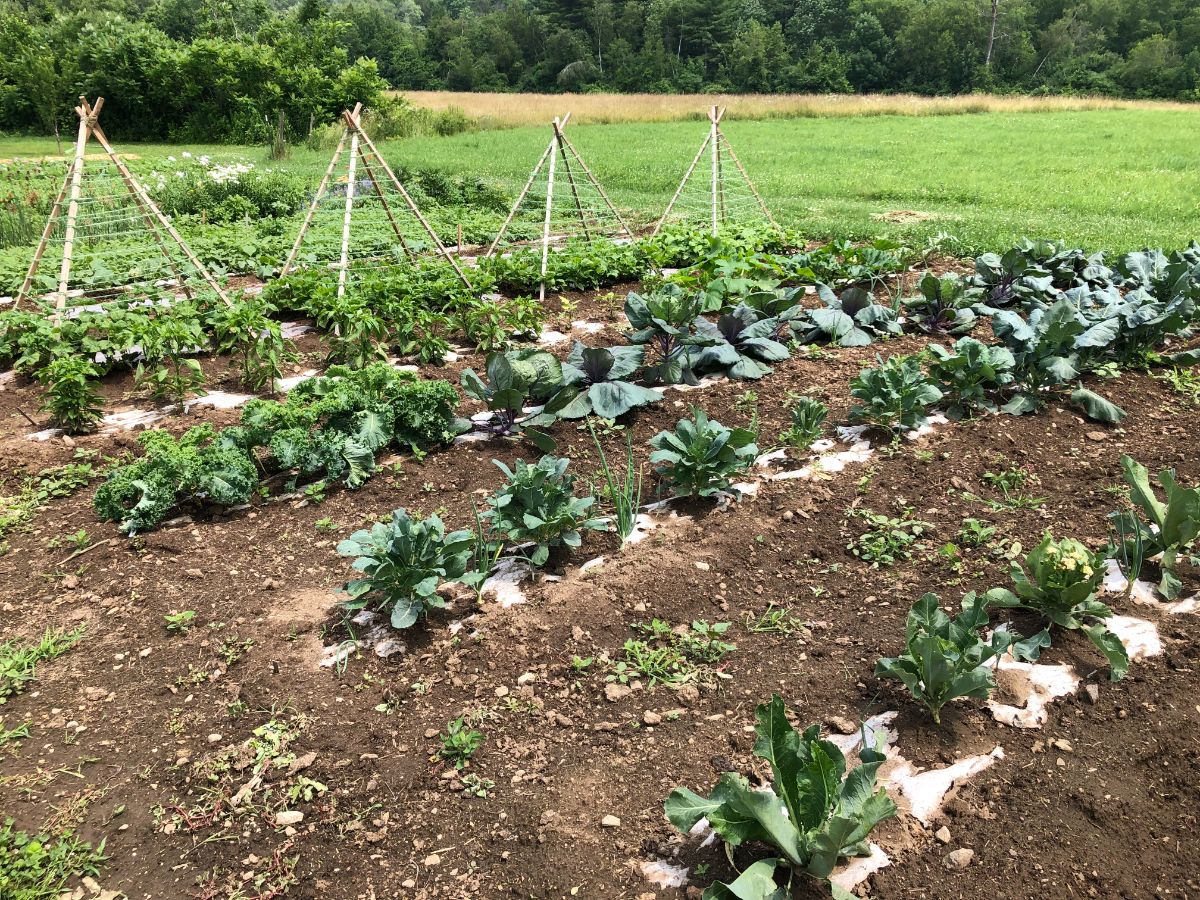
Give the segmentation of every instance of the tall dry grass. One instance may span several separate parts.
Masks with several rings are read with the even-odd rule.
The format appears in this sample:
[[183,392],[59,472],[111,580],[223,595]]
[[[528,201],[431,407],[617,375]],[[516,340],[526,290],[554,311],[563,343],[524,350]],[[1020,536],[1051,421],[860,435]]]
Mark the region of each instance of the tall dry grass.
[[650,94],[548,94],[474,93],[443,91],[414,91],[403,94],[418,106],[439,110],[457,107],[484,127],[505,127],[548,123],[552,118],[571,112],[574,124],[606,124],[626,122],[650,122],[703,119],[713,104],[727,107],[727,117],[745,119],[901,115],[906,116],[930,116],[998,112],[1033,112],[1132,108],[1195,109],[1193,105],[1160,101],[1132,101],[1098,97],[1040,97],[977,95],[928,97],[907,94],[885,95],[750,95],[704,94],[680,95]]

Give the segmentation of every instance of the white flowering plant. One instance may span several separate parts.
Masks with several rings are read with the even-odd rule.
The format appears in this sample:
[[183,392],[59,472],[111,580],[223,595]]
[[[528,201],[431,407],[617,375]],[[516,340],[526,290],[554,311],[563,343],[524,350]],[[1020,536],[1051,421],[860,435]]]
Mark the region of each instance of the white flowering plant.
[[304,202],[306,188],[302,181],[294,176],[268,168],[258,168],[252,162],[236,159],[217,163],[206,155],[194,156],[186,151],[179,160],[172,156],[165,159],[170,165],[165,169],[152,171],[146,185],[161,208],[169,214],[197,216],[208,222],[220,223],[286,216],[296,212]]
[[1038,613],[1051,623],[1064,629],[1082,631],[1109,659],[1111,680],[1120,680],[1128,669],[1128,656],[1122,641],[1106,627],[1105,621],[1114,615],[1108,605],[1095,598],[1105,573],[1103,554],[1092,551],[1076,539],[1055,540],[1048,532],[1025,559],[1027,569],[1014,561],[1010,573],[1016,592],[1001,588],[991,589],[986,595],[989,607],[1024,608]]

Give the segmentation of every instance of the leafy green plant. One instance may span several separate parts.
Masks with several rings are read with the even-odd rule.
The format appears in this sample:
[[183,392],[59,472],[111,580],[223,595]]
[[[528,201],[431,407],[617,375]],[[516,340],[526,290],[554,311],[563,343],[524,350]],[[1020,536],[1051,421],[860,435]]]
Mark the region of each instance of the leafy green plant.
[[875,303],[870,293],[861,288],[852,287],[837,295],[827,284],[819,283],[816,290],[825,307],[806,311],[803,320],[809,327],[803,339],[806,344],[824,341],[843,347],[868,346],[875,338],[900,334],[902,329],[892,308]]
[[[466,394],[486,404],[491,415],[486,426],[489,432],[497,436],[520,434],[540,449],[551,450],[556,442],[535,425],[547,425],[574,398],[575,390],[562,388],[563,373],[561,364],[552,354],[538,350],[490,353],[486,361],[486,383],[470,368],[461,373],[461,383]],[[540,400],[544,403],[540,410],[525,413],[527,405]]]
[[37,378],[46,387],[46,393],[41,405],[42,409],[50,413],[54,425],[72,434],[79,434],[91,430],[102,417],[103,409],[102,399],[93,386],[100,373],[90,361],[77,356],[62,356],[55,359],[37,373]]
[[1137,531],[1126,540],[1136,539],[1138,560],[1160,555],[1159,566],[1162,575],[1157,589],[1166,600],[1175,600],[1179,595],[1183,585],[1176,572],[1180,558],[1190,561],[1193,566],[1200,565],[1200,555],[1195,546],[1200,533],[1200,487],[1185,488],[1176,481],[1174,470],[1163,470],[1156,477],[1166,497],[1165,504],[1157,497],[1147,469],[1127,455],[1122,455],[1121,463],[1125,479],[1130,488],[1130,499],[1146,518],[1146,525],[1134,518],[1130,531]]
[[729,487],[735,475],[746,470],[758,455],[754,434],[746,429],[731,429],[709,419],[702,409],[692,406],[692,419],[679,420],[674,432],[662,431],[651,439],[650,444],[654,449],[651,461],[677,496],[711,497]]
[[912,510],[905,510],[905,518],[895,518],[875,513],[868,509],[856,509],[850,514],[868,521],[869,529],[846,547],[857,557],[871,563],[874,567],[892,565],[901,559],[911,558],[913,547],[924,533],[933,527],[930,523],[908,517]]
[[587,512],[595,502],[594,496],[576,497],[574,476],[565,473],[570,460],[545,455],[534,466],[517,459],[514,470],[497,460],[492,461],[505,475],[508,482],[488,499],[489,508],[480,515],[498,533],[513,545],[534,544],[533,552],[527,556],[533,565],[542,566],[547,562],[550,550],[558,546],[577,547],[581,544],[581,530],[601,530],[607,524],[604,518],[587,518]]
[[274,392],[275,381],[282,376],[284,364],[294,360],[295,356],[291,343],[283,338],[280,323],[269,317],[275,308],[260,298],[256,299],[242,298],[232,306],[216,305],[208,316],[213,331],[216,353],[233,355],[237,358],[242,384],[250,390]]
[[696,329],[702,323],[701,314],[704,309],[703,295],[686,292],[676,285],[670,284],[646,296],[631,292],[625,301],[624,312],[631,325],[629,338],[634,344],[645,345],[651,361],[646,364],[645,378],[648,383],[677,384],[681,383],[694,384],[698,381],[692,370],[691,351],[706,342],[697,333]]
[[867,423],[895,431],[916,429],[927,423],[926,409],[942,398],[942,391],[925,375],[918,358],[911,356],[894,356],[885,361],[877,357],[877,367],[863,370],[851,383],[850,395],[860,403],[851,408],[850,416],[853,421]]
[[990,398],[997,391],[1013,382],[1015,362],[1011,352],[1005,348],[988,345],[969,337],[962,337],[950,349],[938,344],[929,344],[928,351],[930,359],[928,373],[938,384],[944,395],[951,401],[947,408],[947,417],[954,420],[970,417],[980,410],[996,412],[999,406]]
[[354,558],[353,567],[362,576],[348,582],[343,589],[348,598],[343,604],[348,610],[355,611],[368,607],[379,608],[389,614],[392,627],[399,629],[410,627],[432,608],[445,608],[446,602],[436,591],[442,582],[469,581],[468,568],[473,559],[475,536],[468,530],[446,533],[444,524],[436,514],[424,519],[412,519],[405,508],[393,511],[390,521],[375,524],[368,530],[359,530],[337,545],[338,555]]
[[995,535],[997,529],[977,519],[968,517],[963,519],[958,535],[960,541],[968,547],[978,547],[983,545]]
[[814,399],[789,393],[785,406],[790,414],[791,424],[780,435],[780,441],[799,450],[807,450],[821,435],[823,426],[828,416],[829,408],[823,403]]
[[590,348],[577,341],[562,366],[564,385],[578,392],[572,401],[556,413],[563,419],[575,419],[594,414],[605,419],[615,420],[632,409],[660,401],[663,397],[659,392],[628,381],[641,367],[645,352],[642,346],[633,346],[606,348]]
[[469,727],[465,722],[465,718],[461,716],[448,724],[446,731],[439,735],[441,744],[436,756],[453,764],[459,772],[468,766],[471,758],[482,745],[485,737],[482,733]]
[[1016,587],[1015,593],[1003,588],[994,588],[985,594],[989,605],[1001,608],[1023,608],[1036,612],[1054,625],[1064,629],[1082,631],[1104,654],[1109,662],[1112,681],[1120,680],[1127,673],[1129,662],[1127,652],[1121,640],[1106,627],[1104,622],[1113,615],[1112,609],[1095,598],[1104,576],[1104,555],[1094,553],[1074,538],[1055,541],[1048,532],[1039,544],[1027,555],[1025,562],[1029,572],[1017,562],[1012,563],[1010,575]]
[[696,350],[691,355],[692,364],[697,372],[717,372],[736,379],[759,379],[773,370],[765,363],[785,361],[791,356],[783,340],[790,335],[790,320],[779,317],[765,317],[750,306],[740,304],[729,313],[721,315],[715,324],[702,319],[695,325],[699,334],[706,339],[707,345]]
[[896,807],[882,788],[875,789],[876,773],[886,758],[878,749],[864,746],[859,755],[860,764],[847,774],[846,758],[832,742],[821,739],[818,725],[797,733],[787,719],[783,700],[776,694],[770,703],[758,706],[754,754],[770,763],[774,783],[767,789],[752,788],[744,776],[729,771],[723,775],[708,798],[684,788],[674,789],[664,804],[666,815],[676,828],[687,834],[703,817],[731,848],[755,841],[769,844],[780,856],[756,862],[730,884],[714,884],[703,893],[704,900],[781,900],[787,893],[775,884],[777,869],[803,873],[826,882],[840,858],[867,855],[867,837],[878,823],[895,815]]
[[166,629],[170,632],[185,633],[189,630],[196,615],[195,611],[191,610],[185,610],[180,612],[164,614],[164,621]]
[[37,642],[29,642],[16,638],[9,638],[0,644],[0,704],[5,703],[8,698],[23,691],[26,684],[34,679],[37,664],[45,660],[52,660],[65,653],[81,640],[86,630],[81,626],[74,629],[58,629],[48,628]]
[[105,860],[103,842],[96,848],[80,840],[69,829],[56,834],[31,835],[16,829],[13,818],[5,818],[0,834],[0,896],[17,900],[56,900],[72,877],[99,875],[101,865]]
[[[983,640],[979,632],[988,626],[987,597],[973,592],[963,596],[960,614],[952,620],[940,607],[940,599],[936,594],[928,593],[921,597],[909,612],[906,627],[906,650],[900,657],[879,659],[874,675],[902,681],[916,700],[924,704],[937,724],[941,723],[941,709],[951,700],[961,697],[987,698],[996,687],[994,673],[986,664],[1002,655],[1020,640],[1020,636],[1006,629],[993,629],[989,642]],[[1024,658],[1035,658],[1041,647],[1049,644],[1048,634],[1042,632],[1025,645],[1013,651]]]
[[976,313],[971,309],[966,283],[958,275],[948,274],[940,276],[927,271],[918,282],[919,294],[915,297],[904,299],[903,304],[910,318],[919,330],[929,333],[958,335],[970,332],[976,323]]
[[646,624],[637,624],[632,627],[644,637],[626,641],[622,649],[622,658],[616,662],[605,681],[626,684],[636,679],[645,681],[650,687],[661,683],[675,685],[697,681],[710,682],[714,679],[713,666],[736,649],[736,645],[722,639],[730,626],[728,622],[709,623],[705,621],[693,621],[690,626],[672,627],[670,623],[657,618]]
[[136,384],[147,389],[156,401],[173,403],[181,408],[191,394],[203,395],[204,391],[205,377],[199,361],[191,355],[205,348],[207,343],[202,320],[194,307],[182,304],[145,319],[140,341],[144,360],[138,363],[135,372]]

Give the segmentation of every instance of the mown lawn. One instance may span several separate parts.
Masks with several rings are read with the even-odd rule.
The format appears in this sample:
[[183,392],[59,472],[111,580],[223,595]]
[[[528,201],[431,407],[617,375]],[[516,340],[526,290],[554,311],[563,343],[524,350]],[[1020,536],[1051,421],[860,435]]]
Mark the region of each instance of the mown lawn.
[[[959,239],[966,250],[1001,249],[1023,236],[1059,238],[1089,249],[1123,251],[1149,246],[1180,247],[1200,234],[1200,114],[1200,109],[1140,109],[824,118],[727,122],[724,130],[779,219],[818,238],[891,236],[919,245],[942,231]],[[704,134],[703,122],[571,126],[571,139],[618,203],[642,221],[651,221],[665,205]],[[393,163],[480,175],[517,192],[548,140],[549,129],[526,127],[388,142],[385,152]],[[54,152],[52,140],[0,139],[0,158]],[[305,171],[316,185],[327,154],[299,149],[284,165]],[[191,147],[218,157],[241,155],[265,162],[265,150],[257,147]],[[121,149],[149,158],[181,153],[183,146],[121,144]]]

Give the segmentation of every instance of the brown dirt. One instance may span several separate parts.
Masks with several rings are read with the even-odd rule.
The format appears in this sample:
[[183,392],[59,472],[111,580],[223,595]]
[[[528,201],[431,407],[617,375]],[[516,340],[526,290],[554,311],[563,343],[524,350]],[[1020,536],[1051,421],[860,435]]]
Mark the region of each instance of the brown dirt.
[[[1146,374],[1128,373],[1103,388],[1131,414],[1121,429],[1102,429],[1057,406],[1028,418],[995,417],[940,427],[919,441],[823,480],[766,482],[757,497],[720,512],[705,503],[681,508],[690,517],[617,554],[611,537],[591,534],[580,551],[551,561],[561,580],[534,585],[529,603],[505,610],[464,600],[400,637],[408,651],[385,660],[363,651],[340,672],[315,667],[320,646],[347,637],[333,593],[349,572],[333,547],[349,531],[400,506],[441,513],[453,527],[468,527],[471,505],[500,483],[491,459],[532,458],[532,450],[507,443],[468,444],[408,460],[356,491],[330,490],[324,503],[264,502],[243,513],[163,529],[130,542],[95,519],[88,491],[48,504],[0,557],[0,623],[6,636],[33,636],[47,626],[86,622],[88,633],[73,651],[39,666],[36,683],[2,707],[7,728],[31,719],[33,736],[0,759],[0,807],[27,830],[70,812],[87,840],[107,839],[101,885],[137,897],[226,896],[245,873],[270,873],[298,854],[290,897],[536,898],[682,898],[683,889],[655,890],[631,866],[657,855],[710,866],[702,881],[731,874],[719,848],[682,848],[662,813],[662,801],[677,784],[707,791],[721,770],[761,771],[751,754],[754,705],[780,692],[803,724],[898,709],[902,749],[919,766],[937,766],[1002,744],[1007,757],[965,785],[945,812],[949,847],[909,820],[886,823],[873,836],[896,860],[869,883],[877,897],[1198,897],[1200,854],[1193,839],[1200,796],[1197,618],[1114,604],[1119,612],[1158,620],[1166,652],[1110,685],[1103,659],[1079,636],[1058,636],[1044,659],[1075,664],[1100,693],[1094,705],[1083,691],[1054,705],[1044,730],[1021,731],[1000,726],[975,702],[954,704],[937,730],[896,686],[871,676],[876,658],[899,651],[908,606],[928,589],[954,604],[963,591],[1006,583],[1006,564],[985,549],[967,550],[961,570],[935,552],[973,515],[1029,548],[1046,528],[1101,546],[1124,451],[1151,467],[1176,466],[1184,482],[1200,481],[1200,414]],[[639,411],[603,444],[619,455],[628,433],[643,455],[647,440],[698,403],[725,424],[748,424],[755,395],[765,448],[785,424],[788,390],[825,398],[834,423],[847,419],[849,379],[876,353],[912,352],[926,339],[911,336],[860,350],[831,350],[785,363],[759,384],[723,383]],[[737,649],[720,664],[724,676],[697,690],[641,687],[616,703],[606,700],[603,662],[576,674],[571,657],[617,657],[632,625],[653,619],[727,621]],[[250,778],[235,749],[270,720],[294,723],[295,773],[267,770],[266,785],[293,786],[301,774],[329,788],[310,801],[268,797],[228,820],[168,826],[174,806],[196,809],[211,788],[226,799]],[[872,568],[846,551],[864,527],[847,512],[858,506],[893,515],[906,508],[935,527],[921,551],[892,568]],[[68,461],[74,449],[61,441],[29,442],[17,406],[34,415],[38,389],[18,383],[0,392],[0,449],[10,461],[1,491],[11,493],[21,474]],[[486,737],[466,771],[496,782],[488,798],[463,798],[444,764],[430,759],[449,720],[473,710]],[[1035,475],[1043,507],[994,514],[961,492],[992,496],[981,475],[1013,464]],[[616,340],[620,302],[593,291],[562,317],[610,323],[588,343]],[[597,461],[587,433],[560,422],[554,433],[581,477],[594,477]],[[754,633],[745,626],[775,602],[810,626],[791,635]],[[73,446],[112,455],[132,446],[133,435],[78,437]],[[49,542],[83,527],[101,545],[64,565],[72,550]],[[196,766],[224,749],[236,758],[233,769],[209,781]],[[167,633],[162,615],[188,608],[198,613],[187,634]],[[172,429],[238,416],[205,410],[166,422]],[[942,857],[957,846],[976,851],[965,871],[948,871]],[[273,824],[278,808],[305,812],[292,835]],[[127,377],[113,377],[104,392],[114,404],[133,389]],[[479,357],[427,373],[453,379]],[[248,639],[250,648],[231,663],[220,652]],[[577,565],[603,552],[609,561],[581,575]],[[307,368],[321,355],[315,338],[304,346]],[[448,624],[475,615],[457,634]]]

